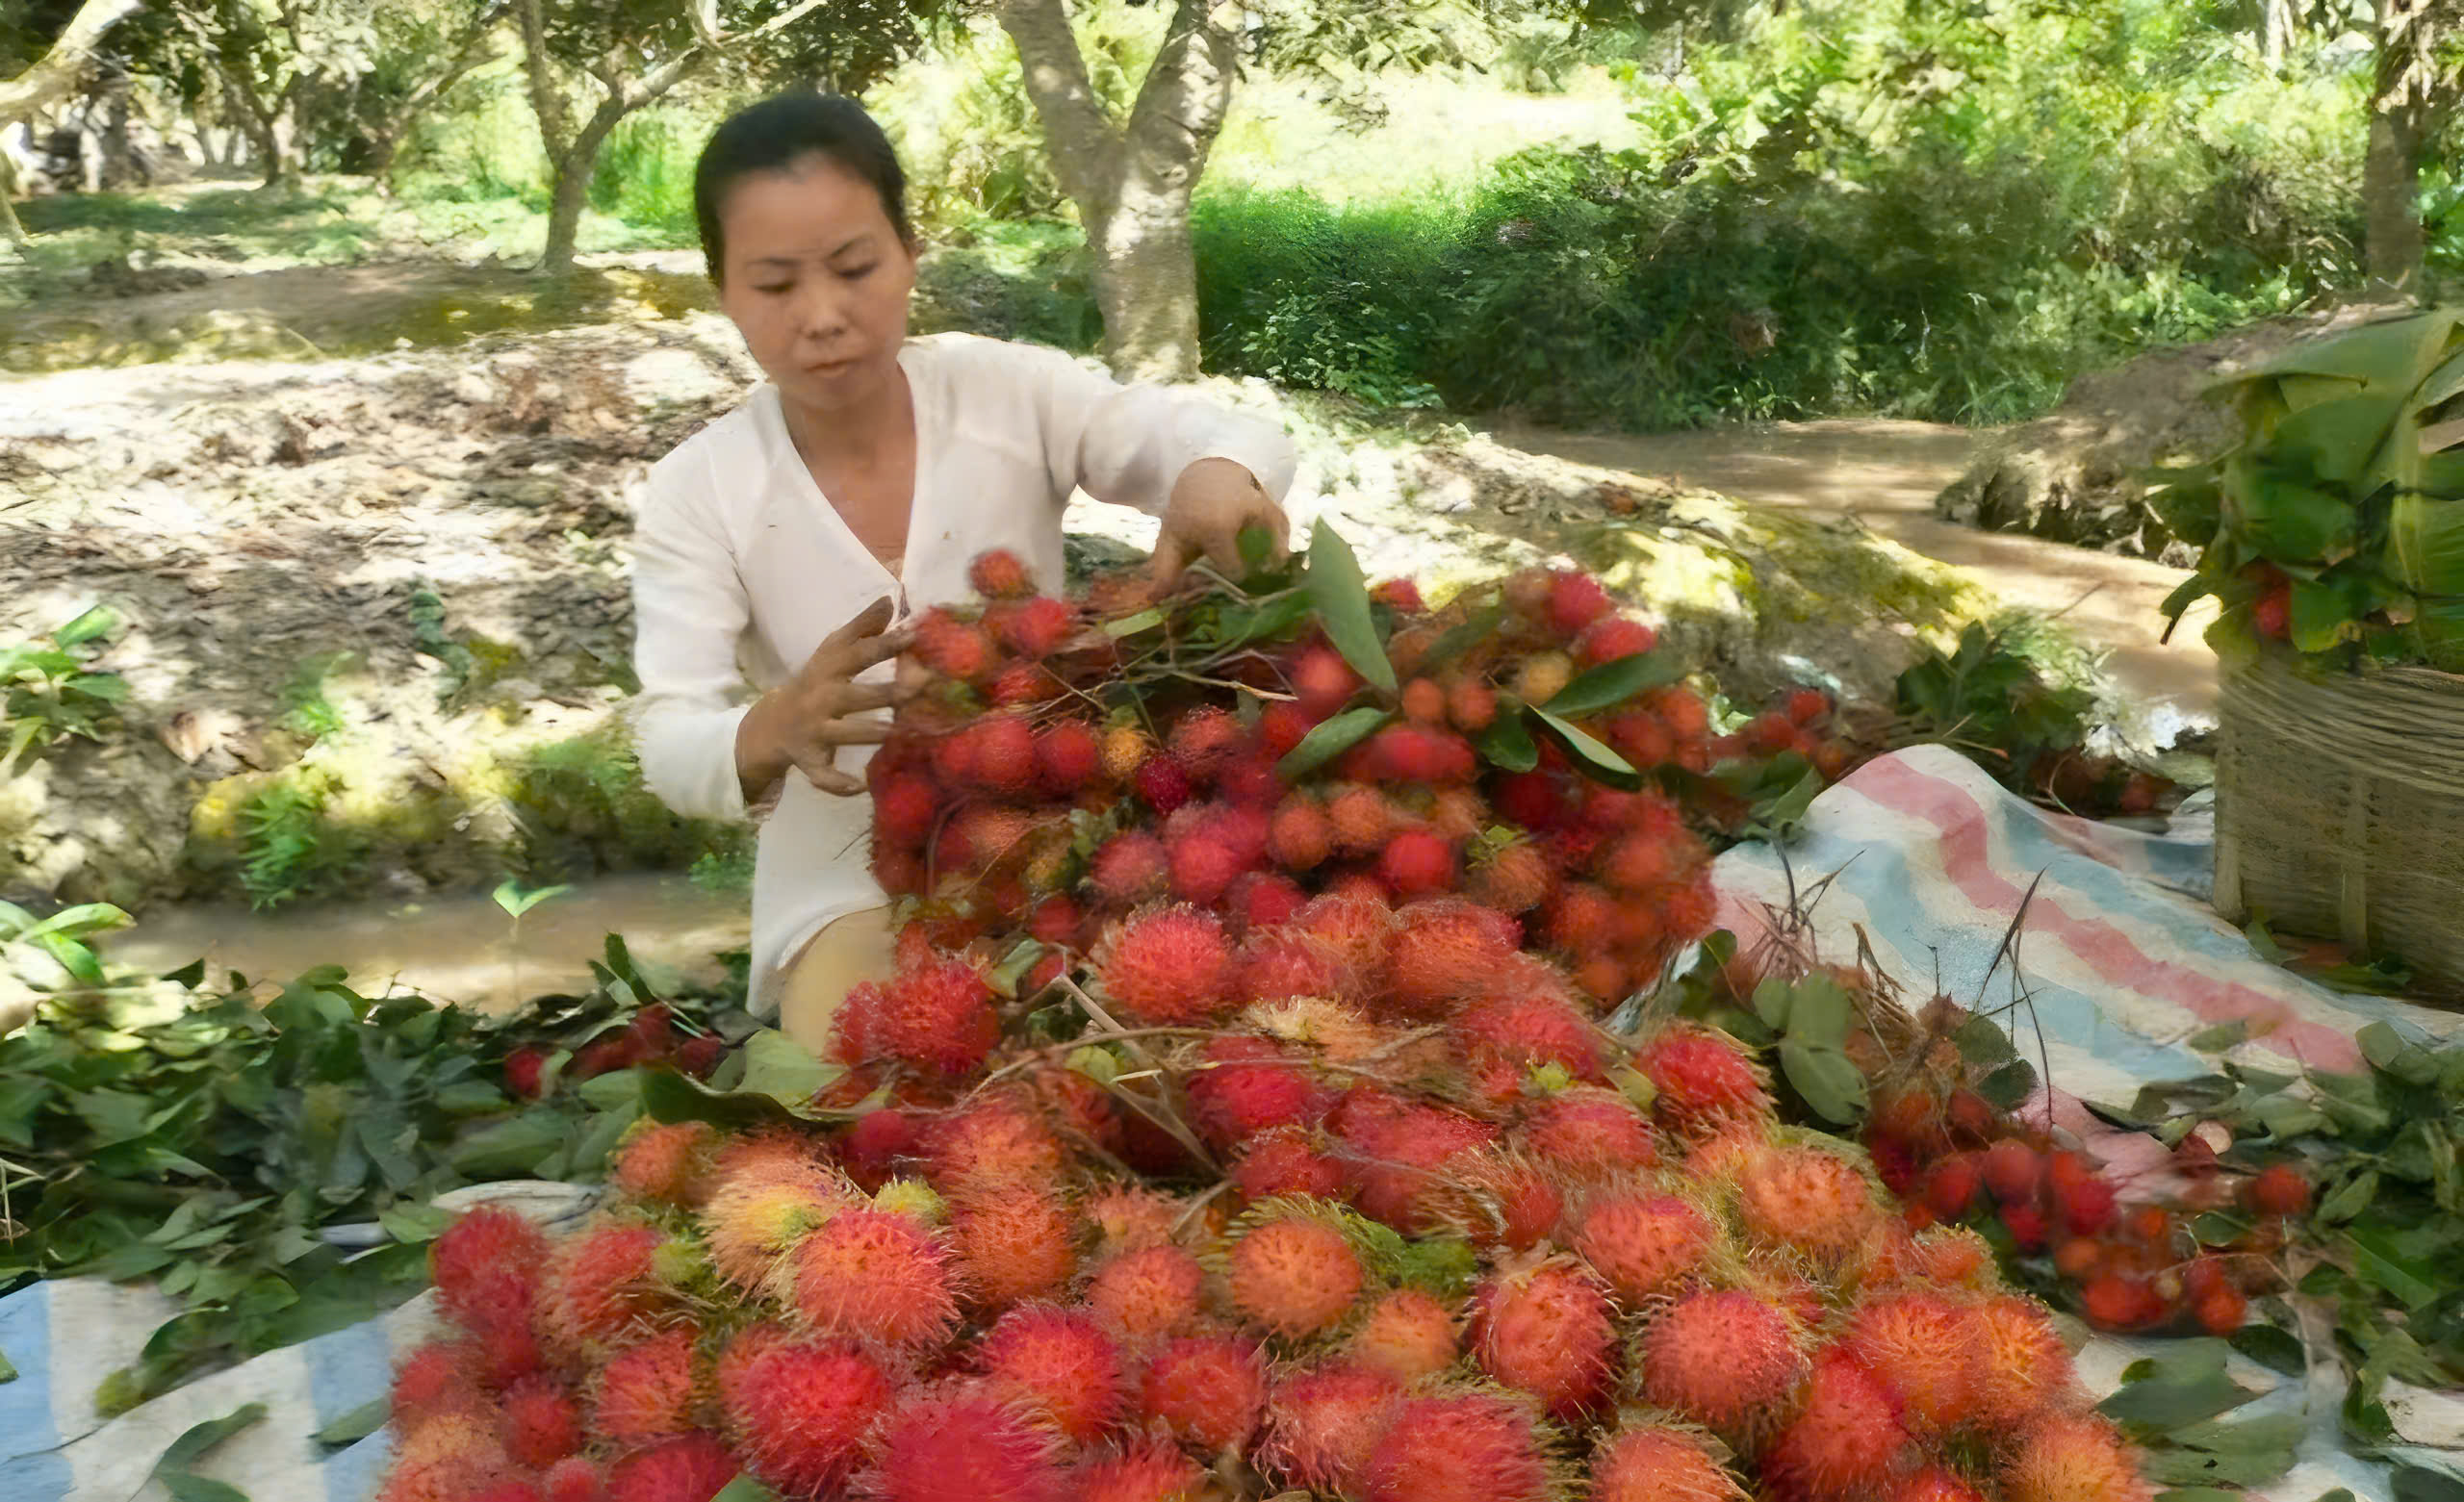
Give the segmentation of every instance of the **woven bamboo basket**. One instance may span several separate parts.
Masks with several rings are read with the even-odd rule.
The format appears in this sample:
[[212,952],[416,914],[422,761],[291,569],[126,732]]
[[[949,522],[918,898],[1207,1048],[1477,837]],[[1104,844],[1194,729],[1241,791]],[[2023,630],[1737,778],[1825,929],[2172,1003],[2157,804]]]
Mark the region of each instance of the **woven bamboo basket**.
[[2273,929],[2342,943],[2361,954],[2398,957],[2411,969],[2419,994],[2464,1003],[2464,677],[2414,666],[2394,668],[2367,676],[2303,677],[2288,654],[2271,651],[2223,673],[2219,768],[2216,904],[2231,920],[2262,915]]

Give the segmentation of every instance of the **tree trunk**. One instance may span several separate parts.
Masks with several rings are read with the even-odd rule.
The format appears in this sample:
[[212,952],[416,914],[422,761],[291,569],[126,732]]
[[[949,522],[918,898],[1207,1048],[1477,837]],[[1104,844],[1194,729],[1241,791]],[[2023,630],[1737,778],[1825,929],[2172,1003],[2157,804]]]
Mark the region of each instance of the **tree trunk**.
[[2365,219],[2366,276],[2374,293],[2411,296],[2420,290],[2425,250],[2423,228],[2416,214],[2420,145],[2408,110],[2399,108],[2374,111],[2370,123],[2362,191]]
[[30,238],[13,211],[13,200],[18,190],[17,174],[14,163],[4,147],[0,147],[0,233],[11,245],[21,248],[30,243]]
[[571,147],[555,160],[551,210],[546,247],[538,269],[560,274],[573,268],[579,220],[585,208],[599,152],[616,124],[632,111],[621,99],[603,102],[578,134]]
[[2264,65],[2272,72],[2279,70],[2283,63],[2294,22],[2291,0],[2259,0],[2260,19],[2260,45]]
[[1182,0],[1125,125],[1116,127],[1096,101],[1062,0],[1005,0],[999,17],[1019,50],[1025,86],[1043,128],[1056,175],[1078,210],[1095,259],[1093,281],[1105,325],[1104,356],[1116,376],[1138,379],[1188,379],[1200,371],[1196,279],[1190,217],[1191,201],[1227,111],[1236,80],[1239,7]]
[[143,0],[86,0],[45,55],[13,78],[0,80],[0,124],[30,118],[36,111],[65,95],[74,88],[78,75],[90,59],[103,35],[123,18],[142,8]]

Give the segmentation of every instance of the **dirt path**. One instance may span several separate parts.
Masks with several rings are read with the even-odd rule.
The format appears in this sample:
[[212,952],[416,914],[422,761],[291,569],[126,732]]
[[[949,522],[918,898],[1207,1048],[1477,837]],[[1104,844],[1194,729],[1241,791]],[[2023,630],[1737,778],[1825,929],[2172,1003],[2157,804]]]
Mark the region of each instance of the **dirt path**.
[[2161,603],[2186,573],[2163,566],[2020,535],[1981,532],[1935,518],[1931,507],[1938,491],[1958,477],[1987,432],[1920,422],[1845,420],[1649,436],[1569,433],[1517,424],[1490,429],[1502,444],[1577,461],[1677,477],[1745,500],[1826,516],[1853,516],[1908,548],[1971,572],[2012,604],[2057,613],[2085,639],[2112,652],[2109,668],[2127,695],[2144,705],[2169,701],[2187,715],[2212,717],[2216,700],[2216,663],[2193,621],[2163,645]]

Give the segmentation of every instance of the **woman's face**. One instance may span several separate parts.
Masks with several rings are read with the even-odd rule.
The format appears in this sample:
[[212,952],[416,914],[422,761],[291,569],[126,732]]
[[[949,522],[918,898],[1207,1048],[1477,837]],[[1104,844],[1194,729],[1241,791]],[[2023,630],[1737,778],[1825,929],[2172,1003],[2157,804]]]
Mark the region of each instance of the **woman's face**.
[[897,351],[905,338],[916,259],[898,235],[873,187],[830,158],[815,154],[780,170],[749,174],[731,187],[718,208],[724,242],[720,305],[741,332],[754,358],[788,401],[811,410],[832,411],[861,403],[894,375]]

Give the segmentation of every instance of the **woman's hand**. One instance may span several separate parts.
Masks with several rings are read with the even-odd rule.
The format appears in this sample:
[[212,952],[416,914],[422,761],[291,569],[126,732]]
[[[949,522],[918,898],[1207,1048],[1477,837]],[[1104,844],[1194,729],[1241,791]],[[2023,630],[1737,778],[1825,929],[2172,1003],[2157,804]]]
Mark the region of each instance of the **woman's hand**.
[[1239,552],[1239,534],[1251,523],[1264,527],[1270,540],[1270,561],[1280,559],[1286,550],[1291,522],[1247,469],[1227,458],[1204,458],[1190,465],[1177,479],[1168,504],[1153,555],[1151,578],[1159,586],[1168,586],[1201,554],[1227,575],[1237,578],[1246,572]]
[[879,744],[891,730],[886,721],[855,717],[892,704],[895,691],[890,684],[857,684],[856,675],[905,649],[911,634],[906,628],[890,632],[891,601],[885,597],[826,638],[790,680],[757,699],[740,722],[735,744],[736,766],[748,804],[760,802],[793,767],[822,791],[849,797],[865,791],[864,779],[834,768],[836,748],[846,745]]

